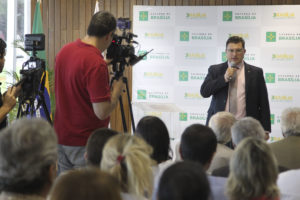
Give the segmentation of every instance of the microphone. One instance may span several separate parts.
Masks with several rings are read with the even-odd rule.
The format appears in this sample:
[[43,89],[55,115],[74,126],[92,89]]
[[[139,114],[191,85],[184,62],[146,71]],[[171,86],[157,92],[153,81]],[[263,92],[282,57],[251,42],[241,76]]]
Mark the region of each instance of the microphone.
[[238,69],[239,68],[237,64],[234,62],[230,62],[231,69],[232,68]]
[[136,56],[132,59],[130,59],[129,64],[133,66],[134,65],[140,61],[148,54],[152,51],[154,50],[152,48],[151,50],[139,56]]

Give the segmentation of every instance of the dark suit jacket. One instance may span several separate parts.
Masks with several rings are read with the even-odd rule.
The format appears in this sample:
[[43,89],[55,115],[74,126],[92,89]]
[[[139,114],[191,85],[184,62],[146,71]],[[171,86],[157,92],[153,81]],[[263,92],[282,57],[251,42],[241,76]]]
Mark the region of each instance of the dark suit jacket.
[[[270,112],[267,89],[262,69],[248,64],[244,62],[245,70],[245,79],[246,111],[246,115],[254,118],[260,121],[264,129],[271,132]],[[230,84],[225,82],[224,75],[226,71],[228,66],[227,62],[224,63],[210,66],[208,70],[208,73],[201,87],[200,92],[203,97],[210,97],[212,94],[212,100],[208,112],[207,123],[212,115],[220,111],[224,111],[228,95],[228,85]]]

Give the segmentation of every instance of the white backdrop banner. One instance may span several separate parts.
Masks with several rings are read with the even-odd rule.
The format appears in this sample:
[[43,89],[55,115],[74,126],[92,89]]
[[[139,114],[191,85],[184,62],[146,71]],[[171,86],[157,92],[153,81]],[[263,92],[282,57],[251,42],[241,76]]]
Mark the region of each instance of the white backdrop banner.
[[[246,53],[244,59],[247,63],[263,68],[268,90],[271,112],[271,119],[272,128],[271,141],[275,141],[282,137],[280,127],[280,116],[283,109],[292,106],[299,106],[300,98],[299,88],[300,84],[300,6],[295,5],[289,6],[186,6],[182,7],[168,6],[134,6],[133,21],[133,32],[138,35],[137,40],[140,44],[139,54],[155,49],[140,62],[133,67],[133,109],[136,123],[145,115],[155,115],[161,118],[167,124],[171,137],[175,140],[179,138],[186,127],[194,123],[200,123],[205,124],[210,98],[203,98],[200,94],[200,87],[206,75],[209,66],[226,61],[225,46],[228,37],[236,35],[244,38],[246,45]],[[179,108],[182,112],[175,111],[161,112],[156,110],[142,109],[146,106],[137,106],[143,103],[173,105]]]

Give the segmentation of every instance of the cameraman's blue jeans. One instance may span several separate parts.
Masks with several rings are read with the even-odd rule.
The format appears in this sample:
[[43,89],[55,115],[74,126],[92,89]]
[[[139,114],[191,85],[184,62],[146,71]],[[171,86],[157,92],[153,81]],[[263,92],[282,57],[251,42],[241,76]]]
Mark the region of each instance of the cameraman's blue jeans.
[[58,168],[57,175],[64,172],[65,171],[77,168],[81,168],[86,166],[86,162],[84,157],[85,151],[85,146],[72,146],[58,145]]

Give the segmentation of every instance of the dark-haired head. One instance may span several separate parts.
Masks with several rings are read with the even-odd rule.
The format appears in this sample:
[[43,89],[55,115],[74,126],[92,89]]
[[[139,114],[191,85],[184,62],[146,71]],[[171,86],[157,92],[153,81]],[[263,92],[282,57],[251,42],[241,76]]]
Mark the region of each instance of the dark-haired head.
[[189,160],[201,163],[206,169],[206,167],[208,168],[211,161],[216,150],[217,142],[217,141],[216,137],[211,128],[208,127],[200,124],[193,124],[185,129],[181,137],[180,152],[183,160]]
[[117,135],[119,133],[118,132],[108,128],[101,128],[94,131],[93,132],[90,136],[87,142],[86,148],[87,164],[95,166],[99,168],[102,157],[102,153],[105,143],[113,136]]
[[226,49],[229,43],[230,43],[239,44],[237,43],[242,43],[242,46],[245,50],[245,42],[243,38],[238,36],[231,36],[231,38],[230,36],[226,42]]
[[166,126],[162,120],[157,117],[153,116],[144,116],[138,123],[136,130],[137,135],[141,136],[146,142],[152,146],[153,150],[152,158],[158,163],[160,163],[169,159],[170,159],[170,140],[169,133]]
[[94,36],[100,38],[108,34],[116,29],[116,20],[114,16],[110,13],[106,11],[100,11],[93,15],[93,16],[88,27],[87,34],[90,36]]
[[209,199],[210,195],[210,188],[205,171],[199,163],[187,161],[182,161],[184,162],[179,162],[171,166],[165,170],[160,180],[158,192],[158,200],[188,200],[190,199],[205,200]]

